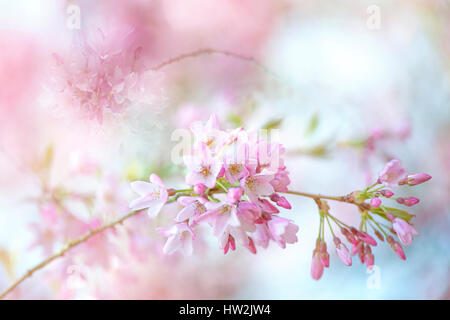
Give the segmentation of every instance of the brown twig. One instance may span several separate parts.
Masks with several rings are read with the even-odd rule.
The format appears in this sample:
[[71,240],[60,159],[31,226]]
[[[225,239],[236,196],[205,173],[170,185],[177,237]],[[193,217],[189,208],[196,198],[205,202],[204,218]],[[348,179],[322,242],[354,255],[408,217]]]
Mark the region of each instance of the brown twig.
[[186,59],[192,58],[203,55],[212,55],[214,54],[221,55],[241,60],[246,62],[250,62],[265,72],[272,75],[272,76],[277,77],[275,73],[268,68],[257,60],[253,58],[229,51],[209,48],[203,48],[197,50],[179,55],[175,57],[162,62],[154,67],[150,68],[150,70],[157,71],[165,67],[174,63],[179,62]]
[[103,226],[91,230],[83,236],[75,240],[69,242],[64,249],[52,255],[28,271],[21,277],[16,281],[6,290],[0,295],[0,299],[3,299],[19,285],[28,278],[29,278],[37,271],[43,268],[49,264],[54,260],[58,258],[63,256],[66,252],[82,243],[86,241],[93,236],[107,229],[114,228],[118,224],[120,224],[127,219],[137,214],[142,211],[133,211],[112,222]]

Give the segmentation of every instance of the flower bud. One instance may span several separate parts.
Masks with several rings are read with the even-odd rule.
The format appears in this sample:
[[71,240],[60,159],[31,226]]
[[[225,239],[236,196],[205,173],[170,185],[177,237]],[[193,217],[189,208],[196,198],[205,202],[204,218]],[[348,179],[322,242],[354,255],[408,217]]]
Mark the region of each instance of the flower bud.
[[393,196],[395,194],[391,191],[386,189],[379,191],[380,194],[385,197],[389,198]]
[[206,186],[204,184],[200,183],[199,183],[195,185],[194,186],[194,191],[195,193],[200,195],[204,193],[206,190]]
[[431,179],[432,178],[430,175],[423,173],[419,173],[417,174],[409,175],[407,178],[407,184],[410,186],[414,186],[425,182]]
[[380,206],[382,202],[381,201],[378,197],[373,197],[375,198],[372,198],[370,203],[371,207],[372,207],[376,208]]

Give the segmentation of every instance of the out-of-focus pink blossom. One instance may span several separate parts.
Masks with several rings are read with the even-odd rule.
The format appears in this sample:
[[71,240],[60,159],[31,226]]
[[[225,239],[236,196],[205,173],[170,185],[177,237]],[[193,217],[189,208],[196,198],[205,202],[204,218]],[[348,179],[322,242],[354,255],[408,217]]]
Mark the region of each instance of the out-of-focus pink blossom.
[[179,250],[180,250],[183,255],[188,256],[192,254],[193,250],[193,239],[195,235],[191,228],[189,227],[187,223],[176,223],[170,228],[158,228],[157,231],[164,235],[164,236],[168,238],[164,247],[162,251],[166,254],[171,254]]
[[150,175],[150,183],[142,181],[136,181],[131,184],[131,188],[141,196],[137,199],[133,200],[130,204],[130,208],[134,210],[140,210],[148,207],[148,213],[149,217],[153,218],[157,216],[161,209],[168,200],[168,193],[166,188],[159,177],[155,174]]

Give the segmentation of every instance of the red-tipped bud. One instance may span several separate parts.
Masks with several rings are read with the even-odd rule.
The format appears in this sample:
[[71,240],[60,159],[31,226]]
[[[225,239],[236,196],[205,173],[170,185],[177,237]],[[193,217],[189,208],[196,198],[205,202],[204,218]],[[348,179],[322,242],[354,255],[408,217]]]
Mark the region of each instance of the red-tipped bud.
[[391,247],[395,253],[400,259],[405,260],[406,260],[406,256],[402,247],[398,242],[393,242],[391,245]]
[[391,191],[386,189],[379,191],[380,194],[385,197],[389,198],[393,196],[395,194]]
[[419,173],[417,174],[409,175],[407,178],[407,184],[410,186],[414,186],[425,182],[431,179],[432,178],[430,175],[423,173]]
[[418,198],[414,197],[409,197],[405,199],[404,200],[404,205],[409,206],[407,207],[412,206],[416,204],[419,203],[420,200]]
[[374,238],[365,232],[359,232],[358,235],[359,239],[366,243],[370,245],[375,246],[377,245],[377,243]]

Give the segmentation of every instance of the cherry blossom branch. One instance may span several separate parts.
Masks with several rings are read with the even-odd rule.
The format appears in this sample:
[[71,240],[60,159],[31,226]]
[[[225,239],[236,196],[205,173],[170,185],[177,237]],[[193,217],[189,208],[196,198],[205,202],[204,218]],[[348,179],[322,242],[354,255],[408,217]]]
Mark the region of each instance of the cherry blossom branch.
[[351,204],[358,206],[358,208],[362,210],[362,211],[370,209],[370,205],[363,203],[357,202],[351,194],[343,196],[329,196],[325,195],[308,193],[289,190],[290,191],[283,192],[287,194],[297,195],[299,196],[311,198],[317,202],[318,201],[322,199],[348,203]]
[[150,70],[157,71],[167,66],[180,61],[191,58],[204,55],[221,55],[232,58],[252,63],[253,64],[265,72],[272,75],[276,77],[277,75],[272,71],[264,65],[257,60],[253,58],[229,51],[209,48],[203,48],[197,50],[179,55],[175,57],[162,62],[154,67],[150,68]]
[[[0,300],[5,298],[10,293],[18,286],[28,278],[31,278],[34,273],[42,269],[58,258],[63,257],[66,252],[79,245],[85,242],[95,235],[100,233],[108,229],[114,228],[116,225],[121,224],[126,220],[140,213],[143,210],[136,210],[138,211],[133,211],[112,222],[97,228],[91,230],[83,236],[75,240],[70,241],[62,250],[50,256],[29,270],[0,295]],[[325,199],[351,203],[347,196],[336,197],[295,191],[288,191],[285,193],[317,199]],[[175,196],[166,203],[170,203],[176,201],[178,195],[183,195],[184,192],[191,192],[193,189],[182,189],[178,190],[172,189],[168,189],[169,195]],[[212,189],[212,193],[219,191],[221,190]]]
[[140,213],[142,211],[133,211],[112,222],[97,228],[91,230],[83,236],[75,240],[70,241],[65,248],[58,252],[50,256],[34,267],[26,272],[26,273],[15,282],[5,291],[0,295],[0,300],[3,299],[19,285],[27,279],[31,277],[36,271],[42,269],[53,261],[60,257],[63,257],[66,252],[79,245],[85,242],[93,236],[103,231],[114,227],[119,224],[121,224],[127,219]]

